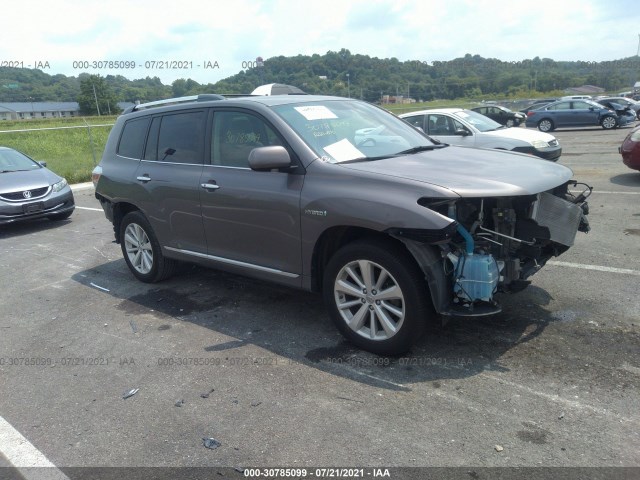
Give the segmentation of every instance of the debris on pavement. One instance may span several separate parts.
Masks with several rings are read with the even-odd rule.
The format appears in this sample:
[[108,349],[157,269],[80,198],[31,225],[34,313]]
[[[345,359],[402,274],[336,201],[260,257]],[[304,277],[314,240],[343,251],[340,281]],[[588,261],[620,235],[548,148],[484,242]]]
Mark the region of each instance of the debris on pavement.
[[125,399],[126,399],[136,394],[139,390],[138,388],[134,388],[124,392],[122,398]]
[[200,394],[200,397],[203,398],[209,398],[210,394],[214,392],[216,390],[213,388],[208,392]]
[[176,401],[174,405],[177,407],[182,407],[184,404],[185,403],[183,399],[179,399],[181,400]]
[[98,289],[106,292],[110,292],[110,290],[104,287],[102,287],[91,282],[90,285]]
[[137,330],[137,326],[134,320],[130,320],[129,322],[132,329],[133,333],[137,333],[138,329]]
[[501,452],[505,449],[500,445],[495,445],[495,449],[497,452]]
[[203,438],[203,444],[206,448],[211,449],[215,449],[222,445],[221,444],[220,442],[213,438]]

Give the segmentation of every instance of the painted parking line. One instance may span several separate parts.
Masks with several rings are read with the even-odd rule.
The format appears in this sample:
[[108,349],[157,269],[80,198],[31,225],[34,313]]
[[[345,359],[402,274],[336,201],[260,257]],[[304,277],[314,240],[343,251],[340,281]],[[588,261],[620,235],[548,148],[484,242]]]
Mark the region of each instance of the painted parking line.
[[631,269],[618,268],[595,265],[581,264],[568,262],[556,261],[549,261],[545,264],[550,265],[573,268],[605,272],[638,276],[640,276],[640,271]]
[[4,418],[0,416],[0,451],[13,467],[17,469],[25,480],[69,480],[69,478],[52,463],[9,423]]
[[97,208],[85,207],[77,206],[77,204],[75,208],[78,209],[94,211],[98,211],[103,212],[103,209],[101,208]]

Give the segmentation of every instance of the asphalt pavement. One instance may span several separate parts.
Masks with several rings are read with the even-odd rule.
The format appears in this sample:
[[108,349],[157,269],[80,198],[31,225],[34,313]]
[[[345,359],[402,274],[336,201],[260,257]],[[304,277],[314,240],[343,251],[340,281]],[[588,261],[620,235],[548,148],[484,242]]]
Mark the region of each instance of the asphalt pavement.
[[[489,467],[640,467],[640,302],[640,174],[624,166],[616,149],[629,130],[584,129],[553,132],[564,147],[560,162],[574,169],[575,178],[593,185],[589,235],[579,233],[574,247],[536,273],[531,286],[517,295],[500,297],[504,311],[494,317],[452,320],[443,328],[431,332],[403,358],[385,358],[362,352],[345,343],[329,320],[320,296],[189,265],[168,281],[152,285],[140,283],[130,274],[90,185],[74,188],[78,208],[68,221],[41,220],[0,228],[0,416],[33,447],[70,479],[83,467],[208,467],[229,477],[245,475],[242,469],[274,467],[307,468],[319,477],[316,467],[352,467],[369,469],[362,476],[374,476],[373,467],[460,467],[439,472],[439,478],[460,473],[461,478],[491,478]],[[0,469],[9,475],[6,437],[0,431]],[[633,470],[614,470],[619,478],[640,473]],[[416,469],[416,478],[427,478]]]

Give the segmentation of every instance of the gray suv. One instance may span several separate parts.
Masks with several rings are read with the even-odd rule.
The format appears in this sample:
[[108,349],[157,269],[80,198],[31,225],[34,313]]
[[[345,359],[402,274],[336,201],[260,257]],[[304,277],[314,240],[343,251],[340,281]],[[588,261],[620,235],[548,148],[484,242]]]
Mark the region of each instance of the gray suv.
[[576,185],[568,168],[511,152],[454,147],[438,143],[387,111],[362,101],[343,98],[300,95],[226,97],[203,95],[137,105],[120,116],[111,132],[101,162],[94,172],[95,191],[131,271],[142,282],[157,282],[170,276],[180,260],[322,293],[331,316],[341,333],[359,347],[380,354],[396,355],[405,352],[424,330],[428,321],[455,315],[475,317],[500,312],[495,293],[520,291],[547,260],[564,252],[573,244],[577,230],[588,231],[586,201],[590,187],[575,197],[567,187]]

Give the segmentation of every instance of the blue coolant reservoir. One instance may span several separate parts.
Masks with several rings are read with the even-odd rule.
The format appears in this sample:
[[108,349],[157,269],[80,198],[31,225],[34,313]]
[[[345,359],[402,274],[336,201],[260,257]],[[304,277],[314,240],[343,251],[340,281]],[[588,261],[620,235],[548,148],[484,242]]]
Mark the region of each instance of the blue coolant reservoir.
[[466,254],[459,257],[450,254],[449,257],[454,266],[454,292],[458,297],[471,302],[479,300],[486,301],[491,301],[493,294],[496,290],[499,280],[500,275],[497,263],[493,256],[489,254]]

